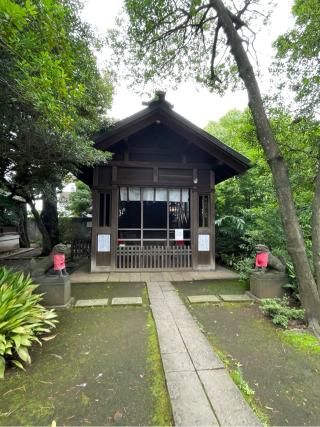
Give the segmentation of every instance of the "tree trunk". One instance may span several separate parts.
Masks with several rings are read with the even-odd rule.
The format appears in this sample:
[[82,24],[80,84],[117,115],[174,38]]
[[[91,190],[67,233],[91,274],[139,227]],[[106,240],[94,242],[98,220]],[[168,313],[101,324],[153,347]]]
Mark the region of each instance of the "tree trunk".
[[264,151],[268,163],[271,169],[278,200],[281,217],[287,244],[287,249],[289,254],[292,259],[300,289],[301,300],[306,312],[307,319],[312,323],[315,318],[317,322],[320,318],[320,299],[318,291],[307,256],[304,240],[298,220],[291,190],[287,168],[276,141],[273,134],[270,124],[265,111],[260,91],[253,69],[246,52],[242,44],[242,40],[236,30],[228,12],[221,0],[211,0],[211,4],[216,11],[221,24],[225,33],[233,55],[237,64],[240,76],[246,87],[249,99],[249,106],[252,112],[258,139]]
[[50,197],[50,198],[43,197],[43,206],[41,214],[41,218],[47,231],[49,235],[52,247],[59,243],[59,226],[58,219],[57,202],[57,198],[55,192],[55,188],[54,191]]
[[28,234],[27,225],[27,211],[26,204],[24,203],[19,205],[19,222],[18,226],[20,237],[20,247],[25,248],[29,248],[30,246],[30,242]]
[[318,164],[318,168],[315,183],[315,190],[313,203],[312,210],[312,246],[314,269],[316,282],[319,294],[320,292],[320,157],[319,155]]
[[42,236],[42,255],[46,256],[50,254],[52,247],[51,240],[48,232],[42,220],[40,215],[35,206],[34,202],[31,197],[26,197],[27,202],[29,205],[31,209],[32,213],[34,217],[39,230]]

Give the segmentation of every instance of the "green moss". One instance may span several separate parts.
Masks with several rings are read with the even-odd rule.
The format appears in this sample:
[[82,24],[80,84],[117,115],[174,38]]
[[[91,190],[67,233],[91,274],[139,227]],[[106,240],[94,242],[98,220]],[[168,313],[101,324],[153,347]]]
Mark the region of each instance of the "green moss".
[[148,307],[149,305],[149,299],[147,289],[145,285],[144,289],[143,287],[141,293],[142,303],[143,307]]
[[158,341],[154,321],[150,311],[148,317],[148,324],[150,329],[148,343],[148,363],[151,374],[151,392],[155,400],[155,408],[151,420],[151,425],[169,426],[173,425],[171,406],[166,386]]
[[289,331],[279,331],[279,336],[282,341],[293,346],[294,348],[305,352],[309,354],[320,354],[320,343],[318,339],[313,335],[309,333],[305,332]]
[[189,295],[199,295],[208,294],[212,295],[227,294],[243,294],[248,288],[248,282],[242,282],[239,280],[223,280],[199,280],[191,282],[173,282],[179,293],[182,297],[186,297]]

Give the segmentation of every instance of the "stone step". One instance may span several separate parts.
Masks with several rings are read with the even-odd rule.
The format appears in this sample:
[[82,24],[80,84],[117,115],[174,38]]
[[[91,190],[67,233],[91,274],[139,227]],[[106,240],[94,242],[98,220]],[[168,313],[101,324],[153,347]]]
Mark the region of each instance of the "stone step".
[[108,298],[104,298],[106,299],[94,299],[78,300],[76,301],[75,306],[77,308],[82,307],[86,307],[103,306],[107,306],[109,301]]
[[130,305],[130,306],[134,305],[134,306],[138,305],[142,305],[142,298],[140,297],[120,297],[118,298],[113,298],[112,301],[111,305],[114,306]]
[[189,301],[191,304],[196,303],[221,303],[221,300],[215,295],[192,295],[194,296],[189,296],[187,297]]
[[237,294],[233,295],[219,295],[220,298],[225,302],[253,302],[254,300],[253,298],[246,294]]

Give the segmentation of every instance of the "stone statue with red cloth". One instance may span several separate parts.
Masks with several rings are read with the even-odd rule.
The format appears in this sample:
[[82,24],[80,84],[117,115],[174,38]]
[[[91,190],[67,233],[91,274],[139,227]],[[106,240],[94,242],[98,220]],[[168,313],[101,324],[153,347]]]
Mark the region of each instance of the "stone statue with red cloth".
[[61,243],[59,243],[53,247],[53,255],[54,267],[54,271],[58,272],[59,276],[62,277],[68,276],[68,274],[66,268],[65,259],[65,255],[67,248],[67,246]]
[[261,272],[265,272],[267,268],[270,270],[274,270],[280,272],[284,272],[285,270],[285,264],[277,257],[272,254],[267,246],[262,244],[257,244],[255,247],[256,254],[255,265],[255,271],[260,270]]

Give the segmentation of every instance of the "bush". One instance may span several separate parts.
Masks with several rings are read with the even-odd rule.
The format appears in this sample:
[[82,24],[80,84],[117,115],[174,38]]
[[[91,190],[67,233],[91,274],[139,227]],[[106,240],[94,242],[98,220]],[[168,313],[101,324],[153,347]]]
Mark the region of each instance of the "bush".
[[262,301],[262,305],[260,307],[263,313],[271,318],[273,323],[287,329],[290,320],[298,320],[303,321],[305,312],[304,310],[289,306],[289,301],[288,297],[283,297],[282,299],[278,298],[272,299],[266,299]]
[[57,314],[52,310],[48,310],[39,304],[42,299],[42,295],[32,293],[38,286],[33,283],[31,278],[19,272],[14,273],[1,266],[0,271],[0,378],[3,378],[7,361],[24,370],[23,362],[30,364],[31,360],[28,349],[32,344],[35,341],[41,344],[40,335],[51,332],[49,331],[55,327]]

